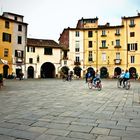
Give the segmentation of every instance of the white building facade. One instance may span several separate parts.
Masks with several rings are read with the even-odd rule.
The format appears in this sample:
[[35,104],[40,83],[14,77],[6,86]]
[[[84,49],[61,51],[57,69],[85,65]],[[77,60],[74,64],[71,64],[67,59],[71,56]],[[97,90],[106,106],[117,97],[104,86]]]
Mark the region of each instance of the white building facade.
[[55,41],[51,40],[33,39],[29,39],[28,37],[27,41],[26,52],[26,57],[25,74],[25,78],[54,78],[58,76],[58,72],[60,67],[61,53],[61,47]]

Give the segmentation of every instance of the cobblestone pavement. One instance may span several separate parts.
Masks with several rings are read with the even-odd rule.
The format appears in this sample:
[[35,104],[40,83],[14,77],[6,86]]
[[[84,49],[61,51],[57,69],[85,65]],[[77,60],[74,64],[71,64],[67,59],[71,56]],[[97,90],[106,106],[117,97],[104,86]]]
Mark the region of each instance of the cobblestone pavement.
[[140,82],[131,82],[132,86],[130,90],[121,89],[116,87],[116,80],[102,80],[103,88],[100,92],[95,89],[88,89],[87,85],[84,80],[74,80],[70,82],[63,82],[62,80],[54,79],[42,79],[40,80],[6,80],[5,85],[0,91],[0,140],[140,140]]

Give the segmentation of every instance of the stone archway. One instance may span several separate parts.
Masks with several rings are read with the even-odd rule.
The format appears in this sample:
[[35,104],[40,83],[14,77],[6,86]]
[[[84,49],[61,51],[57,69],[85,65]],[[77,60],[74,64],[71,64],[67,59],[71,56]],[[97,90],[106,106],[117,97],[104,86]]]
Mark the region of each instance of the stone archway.
[[108,78],[109,74],[108,73],[108,69],[106,67],[102,67],[100,70],[100,77],[103,78]]
[[29,78],[34,78],[34,68],[31,66],[29,66],[27,72],[28,79]]
[[130,74],[130,78],[135,78],[137,71],[135,67],[130,67],[129,70]]
[[117,78],[121,73],[121,68],[120,67],[116,67],[114,70],[114,77]]
[[68,75],[69,68],[67,66],[63,66],[61,69],[61,70],[64,74]]
[[81,76],[81,69],[82,71],[81,67],[77,66],[76,66],[72,69],[74,70],[74,74],[80,78]]
[[41,72],[40,76],[41,74],[41,78],[55,78],[55,68],[54,64],[51,63],[51,62],[47,62],[43,64],[42,63],[40,74]]
[[8,72],[9,66],[8,65],[4,65],[3,68],[3,77],[6,78],[8,77]]
[[92,67],[88,67],[87,72],[90,72],[94,79],[95,75],[95,71]]

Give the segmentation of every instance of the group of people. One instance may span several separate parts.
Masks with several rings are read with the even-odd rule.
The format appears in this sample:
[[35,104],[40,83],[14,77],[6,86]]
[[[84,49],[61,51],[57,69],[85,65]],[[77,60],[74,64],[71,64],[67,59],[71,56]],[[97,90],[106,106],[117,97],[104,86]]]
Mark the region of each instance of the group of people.
[[[100,80],[100,75],[99,74],[97,69],[95,73],[88,71],[86,74],[86,81],[87,83],[89,78],[93,84],[96,84],[96,81],[99,80]],[[120,87],[122,84],[123,83],[124,88],[125,86],[125,82],[130,79],[130,73],[127,69],[125,72],[123,69],[119,77],[120,83]]]
[[119,77],[120,82],[120,86],[121,86],[123,81],[123,87],[125,87],[125,82],[129,80],[130,78],[130,74],[128,70],[124,71],[123,69]]

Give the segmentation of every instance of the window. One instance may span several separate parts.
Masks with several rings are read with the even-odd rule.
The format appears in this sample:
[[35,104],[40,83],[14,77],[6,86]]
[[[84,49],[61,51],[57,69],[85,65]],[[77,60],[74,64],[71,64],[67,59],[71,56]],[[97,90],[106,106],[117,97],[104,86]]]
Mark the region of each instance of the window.
[[18,36],[18,42],[16,43],[21,44],[22,44],[22,37],[20,36]]
[[120,59],[120,53],[118,51],[116,54],[116,59]]
[[120,46],[120,40],[116,40],[116,46]]
[[8,57],[8,54],[9,50],[5,48],[4,51],[4,57]]
[[93,61],[92,52],[93,51],[89,51],[88,61]]
[[22,31],[22,25],[18,25],[18,31]]
[[35,47],[29,47],[28,45],[27,50],[27,52],[35,52]]
[[17,17],[15,15],[15,19],[17,22]]
[[5,33],[3,33],[3,41],[10,42],[11,42],[11,34]]
[[10,24],[9,21],[5,21],[5,28],[9,28]]
[[134,37],[135,36],[135,32],[130,32],[130,37]]
[[76,56],[75,60],[76,62],[80,62],[80,57],[78,56]]
[[127,48],[128,46],[128,51],[137,51],[138,48],[137,43],[131,43],[133,44],[128,44],[128,45]]
[[76,37],[79,37],[80,35],[79,31],[76,31],[75,34]]
[[52,55],[52,48],[44,48],[44,54],[47,55]]
[[80,42],[78,41],[76,41],[75,46],[75,52],[79,52],[80,50]]
[[120,35],[120,29],[116,29],[116,35]]
[[102,53],[102,61],[106,61],[106,53]]
[[88,37],[92,37],[93,36],[93,32],[92,31],[88,31]]
[[130,25],[132,25],[133,27],[134,23],[134,19],[130,19]]
[[91,48],[92,48],[92,41],[89,41],[88,43],[88,47]]
[[64,65],[67,65],[67,60],[64,60]]
[[18,57],[23,58],[23,51],[19,50],[15,50],[15,57]]
[[106,31],[104,30],[102,30],[102,36],[105,36],[106,35]]
[[102,40],[102,47],[106,47],[106,40]]
[[33,58],[29,58],[29,63],[32,64],[33,62]]
[[131,61],[130,59],[131,63],[135,63],[135,56],[132,56],[130,57]]

